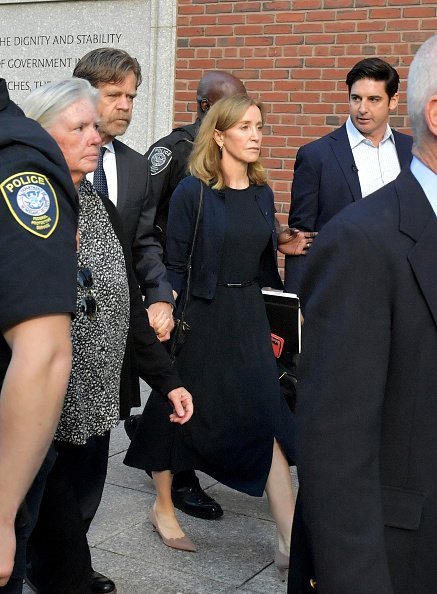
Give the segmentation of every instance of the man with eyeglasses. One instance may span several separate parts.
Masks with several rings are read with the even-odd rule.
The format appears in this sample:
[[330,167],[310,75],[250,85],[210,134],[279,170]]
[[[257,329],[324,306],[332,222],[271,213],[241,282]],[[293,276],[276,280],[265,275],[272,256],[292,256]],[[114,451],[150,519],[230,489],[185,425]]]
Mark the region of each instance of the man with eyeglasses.
[[[40,480],[31,485],[47,453],[59,419],[71,366],[70,320],[76,309],[76,241],[78,200],[70,175],[58,146],[37,123],[24,117],[23,113],[9,98],[6,81],[0,79],[0,318],[0,592],[7,594],[21,594],[24,575],[26,542],[36,519],[39,497],[44,485],[43,472],[39,475]],[[45,466],[51,465],[48,455]]]

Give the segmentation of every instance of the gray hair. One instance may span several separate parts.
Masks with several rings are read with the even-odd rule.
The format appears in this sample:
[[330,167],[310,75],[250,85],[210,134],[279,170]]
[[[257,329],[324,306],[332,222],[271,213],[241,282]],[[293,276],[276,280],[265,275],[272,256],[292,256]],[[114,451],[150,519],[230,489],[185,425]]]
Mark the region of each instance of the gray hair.
[[99,91],[93,87],[86,79],[72,78],[64,80],[50,83],[38,88],[32,92],[26,97],[21,106],[26,116],[39,122],[43,128],[50,129],[60,115],[73,104],[84,99],[89,99],[96,107],[99,96]]
[[437,34],[427,40],[419,49],[416,54],[409,69],[407,95],[408,99],[408,111],[415,144],[419,147],[423,140],[429,133],[424,111],[427,103],[430,97],[437,94]]

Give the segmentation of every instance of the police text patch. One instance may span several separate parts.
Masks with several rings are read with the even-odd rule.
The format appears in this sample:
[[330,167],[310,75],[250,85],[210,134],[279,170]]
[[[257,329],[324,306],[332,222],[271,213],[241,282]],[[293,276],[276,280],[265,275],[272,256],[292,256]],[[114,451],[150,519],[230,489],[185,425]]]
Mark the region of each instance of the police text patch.
[[165,147],[154,147],[148,158],[150,163],[151,175],[155,175],[160,173],[168,166],[171,161],[172,157],[172,151]]
[[42,238],[48,238],[57,227],[59,216],[59,208],[56,194],[46,175],[34,172],[19,172],[0,183],[1,193],[14,219],[23,227],[30,232]]

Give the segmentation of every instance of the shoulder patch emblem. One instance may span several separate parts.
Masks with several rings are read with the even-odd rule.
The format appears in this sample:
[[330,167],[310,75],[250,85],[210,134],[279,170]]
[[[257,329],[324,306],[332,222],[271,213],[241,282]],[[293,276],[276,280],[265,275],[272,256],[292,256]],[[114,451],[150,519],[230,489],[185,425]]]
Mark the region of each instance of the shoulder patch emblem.
[[162,172],[168,166],[172,159],[172,151],[166,147],[155,147],[150,154],[148,158],[150,163],[151,175],[156,175]]
[[19,172],[0,183],[1,193],[14,219],[26,230],[44,239],[49,237],[57,227],[59,216],[59,207],[56,193],[46,176],[35,172]]

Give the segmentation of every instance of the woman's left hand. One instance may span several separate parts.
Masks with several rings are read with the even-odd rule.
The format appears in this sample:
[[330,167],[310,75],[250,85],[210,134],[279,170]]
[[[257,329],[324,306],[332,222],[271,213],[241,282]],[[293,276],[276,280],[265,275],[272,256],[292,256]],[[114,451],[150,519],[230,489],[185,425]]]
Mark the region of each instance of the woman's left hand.
[[168,393],[168,397],[174,408],[174,412],[170,416],[170,421],[176,423],[183,424],[190,420],[193,413],[193,403],[191,394],[183,387],[178,387]]

